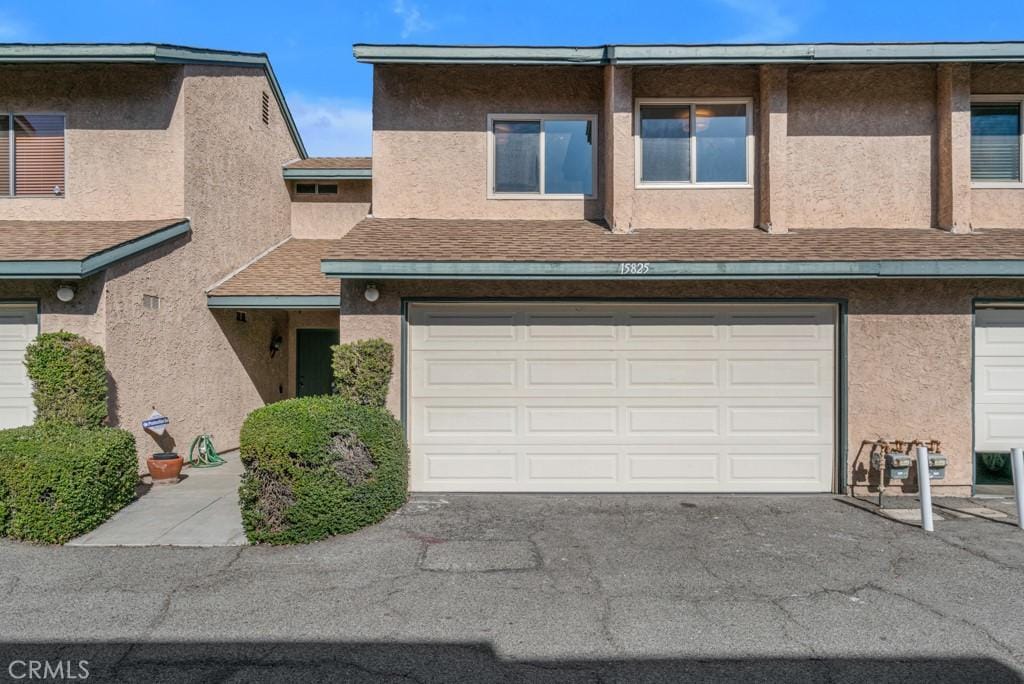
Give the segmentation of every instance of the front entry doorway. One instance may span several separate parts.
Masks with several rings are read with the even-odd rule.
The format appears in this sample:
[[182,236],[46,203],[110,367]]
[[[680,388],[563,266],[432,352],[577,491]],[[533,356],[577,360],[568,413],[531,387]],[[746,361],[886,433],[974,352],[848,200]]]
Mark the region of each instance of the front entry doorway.
[[339,343],[339,331],[335,329],[300,329],[296,331],[297,345],[296,360],[296,393],[297,397],[324,395],[332,393],[332,356],[331,347]]

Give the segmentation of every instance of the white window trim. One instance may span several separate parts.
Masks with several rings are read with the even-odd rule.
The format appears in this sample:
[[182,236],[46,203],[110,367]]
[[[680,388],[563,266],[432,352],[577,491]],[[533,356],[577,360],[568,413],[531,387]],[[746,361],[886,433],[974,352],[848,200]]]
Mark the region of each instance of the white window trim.
[[[597,198],[598,168],[598,148],[599,140],[597,114],[487,114],[487,198],[503,200],[568,200],[593,199]],[[584,120],[590,122],[592,139],[592,184],[590,194],[552,194],[544,192],[545,176],[545,121],[557,121],[559,120]],[[539,193],[510,193],[494,192],[495,142],[493,128],[494,121],[537,121],[541,122],[540,141],[540,160]]]
[[[67,132],[68,128],[68,117],[65,111],[35,111],[0,111],[0,115],[7,115],[9,119],[8,137],[9,153],[9,195],[0,195],[0,200],[29,200],[66,199],[68,195],[68,172],[69,144]],[[64,181],[61,194],[55,195],[51,193],[47,194],[14,195],[15,179],[16,149],[14,138],[14,116],[24,116],[43,115],[63,117],[64,161]]]
[[[753,98],[636,98],[634,105],[634,149],[635,189],[690,189],[753,188],[755,154],[753,126]],[[640,109],[643,105],[689,106],[692,127],[695,122],[695,108],[700,105],[712,105],[714,104],[742,104],[746,106],[746,180],[741,182],[696,182],[698,161],[696,151],[697,135],[690,134],[690,151],[691,181],[668,181],[642,182],[642,149]]]
[[[971,187],[981,189],[1024,189],[1024,95],[1018,94],[978,94],[970,96],[970,103],[1001,103],[1010,102],[1018,104],[1020,120],[1020,160],[1019,181],[975,181],[971,180]],[[970,145],[970,136],[968,142]]]

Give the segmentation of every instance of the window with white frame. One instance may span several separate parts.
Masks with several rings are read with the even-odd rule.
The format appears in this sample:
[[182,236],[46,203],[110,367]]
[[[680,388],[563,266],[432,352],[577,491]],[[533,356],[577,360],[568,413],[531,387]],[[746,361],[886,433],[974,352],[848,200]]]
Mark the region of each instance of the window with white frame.
[[710,99],[698,100],[676,99],[637,99],[635,113],[636,173],[638,187],[745,186],[752,182],[753,140],[751,115],[753,102],[749,99]]
[[590,197],[595,194],[594,181],[596,162],[596,115],[518,115],[490,115],[488,119],[489,157],[488,180],[488,195],[494,198],[563,198]]
[[1024,96],[976,96],[971,98],[971,177],[973,185],[982,187],[1017,186],[1024,184],[1024,156],[1021,151],[1024,146],[1024,130],[1022,126],[1022,107]]
[[65,123],[63,114],[32,114],[0,113],[0,197],[39,196],[63,196],[65,191]]

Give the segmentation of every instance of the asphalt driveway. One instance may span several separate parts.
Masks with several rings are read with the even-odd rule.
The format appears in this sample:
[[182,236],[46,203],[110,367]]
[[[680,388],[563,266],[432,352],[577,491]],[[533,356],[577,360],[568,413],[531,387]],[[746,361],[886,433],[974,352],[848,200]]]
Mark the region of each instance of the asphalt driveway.
[[461,496],[420,496],[382,525],[315,545],[285,548],[53,548],[0,542],[1,678],[16,659],[89,660],[90,681],[208,681],[350,680],[360,681],[679,681],[775,680],[780,681],[1024,681],[1024,533],[1004,521],[968,517],[938,521],[936,534],[870,514],[832,497],[576,496]]

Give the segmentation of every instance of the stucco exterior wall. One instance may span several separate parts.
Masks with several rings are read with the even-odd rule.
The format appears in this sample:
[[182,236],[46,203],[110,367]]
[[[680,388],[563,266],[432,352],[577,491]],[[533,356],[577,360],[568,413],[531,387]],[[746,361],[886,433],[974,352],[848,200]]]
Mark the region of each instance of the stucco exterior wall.
[[372,190],[370,180],[340,180],[325,182],[337,183],[339,192],[335,195],[301,195],[294,192],[295,182],[289,182],[289,190],[291,194],[291,235],[296,238],[315,239],[335,239],[343,237],[351,227],[370,214]]
[[[756,179],[752,178],[752,187],[746,188],[632,188],[632,223],[634,228],[752,228],[756,221]],[[758,74],[755,67],[698,67],[678,68],[647,67],[634,69],[633,98],[752,98],[754,110],[750,115],[757,119],[757,106]],[[635,186],[635,157],[631,155],[629,182]]]
[[[237,447],[239,427],[249,410],[286,396],[288,351],[269,357],[269,344],[273,335],[287,336],[287,312],[252,312],[244,324],[235,320],[234,311],[210,311],[206,306],[205,289],[270,246],[288,237],[290,230],[290,197],[280,174],[281,166],[298,154],[272,96],[270,126],[261,121],[261,94],[270,89],[261,69],[186,66],[182,86],[185,157],[185,213],[192,221],[192,233],[109,270],[107,289],[107,359],[117,390],[119,424],[135,433],[141,455],[170,445],[158,442],[141,430],[140,423],[155,407],[172,420],[167,432],[181,450],[199,433],[211,433],[218,449]],[[160,297],[159,310],[145,309],[141,301],[144,294]]]
[[793,67],[789,71],[788,161],[788,216],[792,228],[875,227],[929,227],[933,225],[934,201],[935,69],[928,65],[871,67]]
[[598,196],[593,200],[487,199],[487,114],[536,114],[553,113],[598,115],[597,143],[603,129],[602,100],[602,70],[598,67],[507,67],[380,65],[374,67],[373,142],[373,215],[386,218],[562,219],[599,218],[603,215],[600,162],[594,173]]
[[0,67],[0,111],[19,113],[65,113],[66,188],[64,197],[0,198],[0,220],[104,220],[184,217],[183,153],[184,149],[184,120],[180,98],[183,68],[176,65],[46,65]]
[[73,283],[76,290],[75,298],[69,303],[60,302],[56,297],[56,291],[64,282],[53,280],[22,280],[0,279],[0,302],[37,302],[40,317],[39,321],[40,333],[64,331],[76,333],[94,344],[105,346],[106,339],[105,282],[103,274],[98,275]]
[[[508,297],[628,299],[632,297],[694,299],[714,298],[731,299],[807,298],[845,300],[848,306],[847,325],[848,482],[861,494],[869,485],[867,451],[860,448],[863,441],[881,438],[940,439],[951,464],[945,481],[935,483],[939,491],[952,495],[968,494],[972,478],[972,302],[975,297],[1024,297],[1024,284],[1002,281],[959,280],[943,281],[869,281],[645,282],[642,289],[620,283],[486,282],[414,281],[386,284],[377,303],[369,304],[361,295],[363,283],[354,282],[343,285],[340,332],[342,341],[382,337],[401,349],[401,298],[406,297],[451,297],[468,298]],[[399,353],[388,399],[389,410],[399,414],[402,370]],[[889,493],[901,492],[900,487],[891,487]]]

